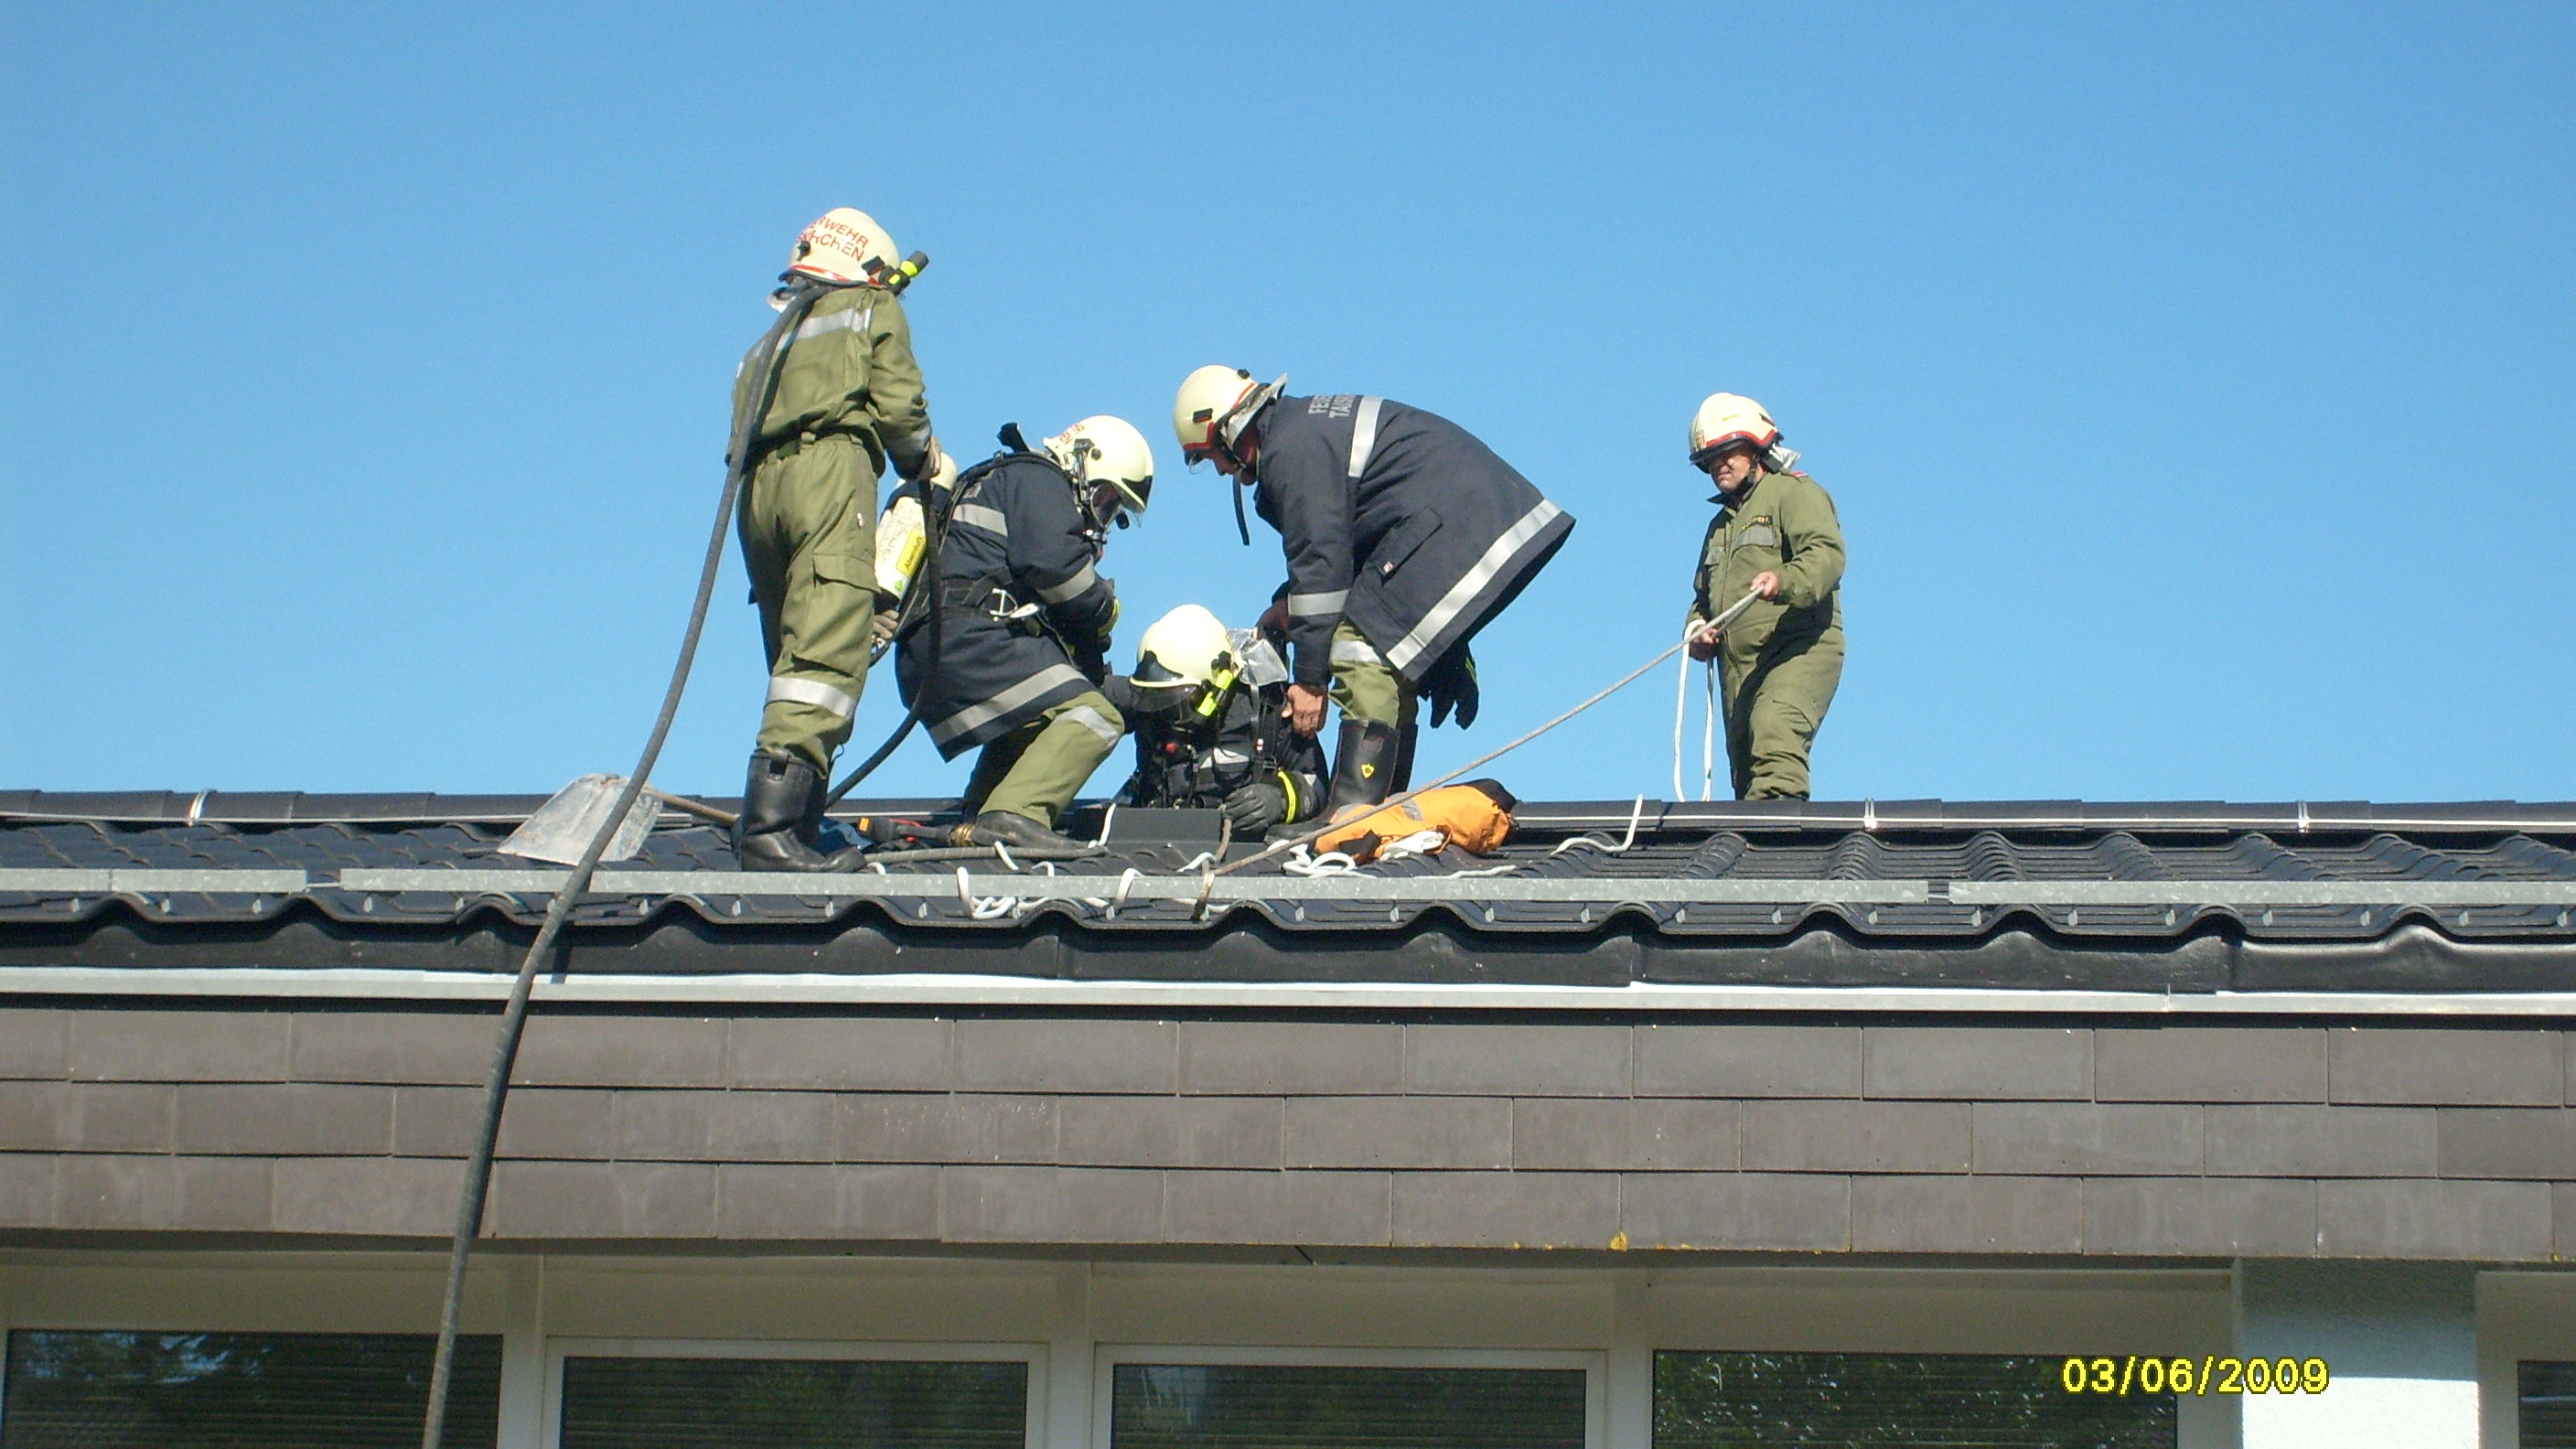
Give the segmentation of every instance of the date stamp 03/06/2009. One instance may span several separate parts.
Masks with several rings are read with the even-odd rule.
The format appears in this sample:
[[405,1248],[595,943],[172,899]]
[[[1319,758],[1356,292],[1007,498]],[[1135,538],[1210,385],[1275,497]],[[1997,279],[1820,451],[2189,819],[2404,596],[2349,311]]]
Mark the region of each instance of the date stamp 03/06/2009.
[[2132,1357],[2068,1357],[2061,1368],[2061,1385],[2068,1394],[2126,1395],[2131,1393],[2192,1395],[2227,1394],[2315,1394],[2325,1392],[2331,1378],[2327,1362],[2320,1358]]

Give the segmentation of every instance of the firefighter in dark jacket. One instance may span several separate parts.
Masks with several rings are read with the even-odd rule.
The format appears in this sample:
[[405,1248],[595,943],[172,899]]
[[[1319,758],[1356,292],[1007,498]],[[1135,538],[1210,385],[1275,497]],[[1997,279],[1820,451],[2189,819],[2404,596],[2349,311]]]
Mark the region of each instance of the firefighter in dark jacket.
[[1294,656],[1285,712],[1301,734],[1321,730],[1327,696],[1343,709],[1329,808],[1380,802],[1409,777],[1416,698],[1428,695],[1435,727],[1453,710],[1464,728],[1478,709],[1470,640],[1533,579],[1569,534],[1575,521],[1475,437],[1443,418],[1387,399],[1357,395],[1284,396],[1285,377],[1263,386],[1242,370],[1210,365],[1189,375],[1175,400],[1175,428],[1187,460],[1209,459],[1241,489],[1253,485],[1256,512],[1280,531],[1289,574],[1281,605]]
[[959,475],[940,547],[936,639],[928,622],[910,627],[897,645],[897,684],[944,758],[983,748],[964,796],[971,823],[957,828],[958,843],[1077,847],[1053,828],[1065,806],[1125,733],[1120,713],[1099,690],[1118,606],[1113,582],[1097,573],[1109,526],[1146,509],[1152,482],[1151,450],[1135,427],[1115,417],[1095,415],[1028,449],[1015,426],[1002,430],[1007,451]]
[[[929,477],[940,463],[903,307],[887,280],[897,275],[897,250],[874,220],[842,207],[811,223],[796,243],[785,280],[801,286],[828,285],[789,339],[769,404],[750,434],[750,471],[736,523],[759,614],[771,677],[733,844],[745,869],[819,871],[856,868],[856,852],[827,855],[817,849],[825,783],[835,753],[851,735],[870,660],[871,619],[878,609],[873,543],[878,481],[889,465],[909,478]],[[747,360],[737,373],[734,402],[737,432],[769,372]]]
[[1104,693],[1128,720],[1136,741],[1137,767],[1120,797],[1124,803],[1150,808],[1209,808],[1222,810],[1242,835],[1314,818],[1323,809],[1327,766],[1315,736],[1297,733],[1283,714],[1288,675],[1274,648],[1255,631],[1232,632],[1202,605],[1179,606],[1144,631],[1133,675],[1109,677]]

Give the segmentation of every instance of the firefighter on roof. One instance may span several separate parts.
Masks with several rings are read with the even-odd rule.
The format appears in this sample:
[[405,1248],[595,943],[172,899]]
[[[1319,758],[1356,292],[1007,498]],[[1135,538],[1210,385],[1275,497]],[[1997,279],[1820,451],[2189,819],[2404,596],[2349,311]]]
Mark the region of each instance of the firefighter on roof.
[[1210,808],[1224,811],[1240,835],[1255,836],[1273,826],[1296,823],[1318,815],[1324,806],[1327,765],[1315,736],[1298,733],[1284,716],[1287,673],[1273,646],[1254,631],[1230,631],[1206,608],[1191,603],[1175,609],[1147,629],[1140,642],[1135,673],[1108,679],[1106,692],[1134,730],[1137,765],[1120,799],[1147,808]]
[[[851,736],[870,658],[871,619],[879,609],[873,536],[879,478],[888,465],[909,478],[928,477],[941,462],[904,313],[893,287],[901,266],[895,246],[873,218],[843,207],[816,220],[798,237],[784,281],[826,287],[787,342],[771,401],[751,435],[752,470],[739,507],[738,533],[761,623],[771,679],[733,843],[747,869],[811,871],[854,868],[855,851],[836,858],[818,851],[821,804],[834,754]],[[738,370],[734,398],[737,432],[768,371],[747,365]]]
[[1126,732],[1120,713],[1099,690],[1118,607],[1114,583],[1097,572],[1109,528],[1145,511],[1152,487],[1151,449],[1135,427],[1116,417],[1095,415],[1030,448],[1015,425],[1001,431],[1007,450],[958,476],[939,557],[937,641],[925,624],[910,627],[897,643],[897,682],[944,759],[983,748],[964,796],[971,822],[958,828],[958,843],[1076,847],[1053,829],[1063,809]]
[[1478,711],[1470,641],[1541,569],[1571,531],[1574,521],[1474,436],[1429,412],[1370,395],[1282,396],[1286,378],[1264,386],[1241,370],[1210,365],[1189,375],[1176,397],[1175,428],[1187,460],[1208,458],[1240,488],[1254,485],[1256,511],[1280,532],[1288,570],[1282,607],[1294,657],[1284,710],[1301,734],[1320,732],[1328,696],[1343,710],[1329,806],[1380,802],[1409,777],[1417,698],[1429,696],[1434,726],[1453,710],[1463,728]]
[[[1690,462],[1717,483],[1719,509],[1704,538],[1689,617],[1691,658],[1718,659],[1728,754],[1737,798],[1808,798],[1810,748],[1838,686],[1845,650],[1839,595],[1846,555],[1834,502],[1816,481],[1791,469],[1798,455],[1781,446],[1781,433],[1767,413],[1749,398],[1719,392],[1702,402],[1692,420]],[[1703,624],[1749,591],[1763,598],[1719,634]]]

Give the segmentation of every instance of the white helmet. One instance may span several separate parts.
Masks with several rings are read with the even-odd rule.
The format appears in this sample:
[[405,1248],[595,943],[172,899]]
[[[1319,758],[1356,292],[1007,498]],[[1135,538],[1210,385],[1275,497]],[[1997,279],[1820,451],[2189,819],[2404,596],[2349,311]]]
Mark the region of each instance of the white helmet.
[[1256,384],[1248,371],[1215,364],[1198,368],[1185,379],[1176,396],[1173,425],[1187,464],[1193,466],[1215,449],[1234,455],[1243,432],[1271,400],[1283,391],[1288,379],[1285,375],[1265,386]]
[[1153,460],[1149,444],[1137,428],[1116,416],[1096,415],[1077,422],[1041,444],[1044,451],[1080,485],[1107,485],[1115,490],[1125,509],[1141,515],[1148,507],[1153,479]]
[[870,281],[880,272],[896,266],[900,254],[895,244],[874,219],[853,208],[833,208],[802,231],[792,251],[788,272],[845,284]]
[[1715,393],[1700,403],[1692,419],[1689,458],[1693,466],[1703,468],[1722,452],[1737,444],[1749,444],[1761,454],[1767,466],[1786,470],[1799,455],[1780,447],[1781,431],[1761,405],[1749,398],[1729,393]]
[[1242,672],[1233,639],[1222,623],[1208,610],[1194,603],[1175,608],[1149,627],[1140,639],[1137,665],[1131,677],[1144,713],[1173,716],[1194,709],[1202,715],[1211,715]]

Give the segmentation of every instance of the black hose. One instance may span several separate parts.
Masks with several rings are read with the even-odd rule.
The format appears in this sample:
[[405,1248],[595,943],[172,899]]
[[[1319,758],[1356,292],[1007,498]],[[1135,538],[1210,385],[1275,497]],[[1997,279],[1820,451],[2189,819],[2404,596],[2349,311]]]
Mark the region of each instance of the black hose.
[[[919,601],[925,616],[919,626],[927,629],[921,683],[902,720],[879,747],[826,795],[822,807],[827,810],[884,763],[920,722],[921,711],[937,673],[942,631],[940,560],[949,502],[926,476],[918,482],[924,514],[924,554],[906,603],[906,614]],[[906,622],[900,615],[893,637],[900,639],[906,631]]]
[[674,721],[701,636],[734,514],[751,467],[751,443],[774,397],[788,338],[828,287],[800,278],[791,282],[786,305],[760,345],[761,386],[736,423],[728,456],[727,476],[683,641],[658,715],[635,768],[584,853],[555,894],[537,934],[520,964],[497,1036],[476,1143],[467,1164],[454,1233],[422,1435],[423,1449],[440,1449],[453,1372],[454,1352],[468,1261],[483,1215],[497,1134],[536,976],[575,904],[593,876],[618,825],[638,801]]

